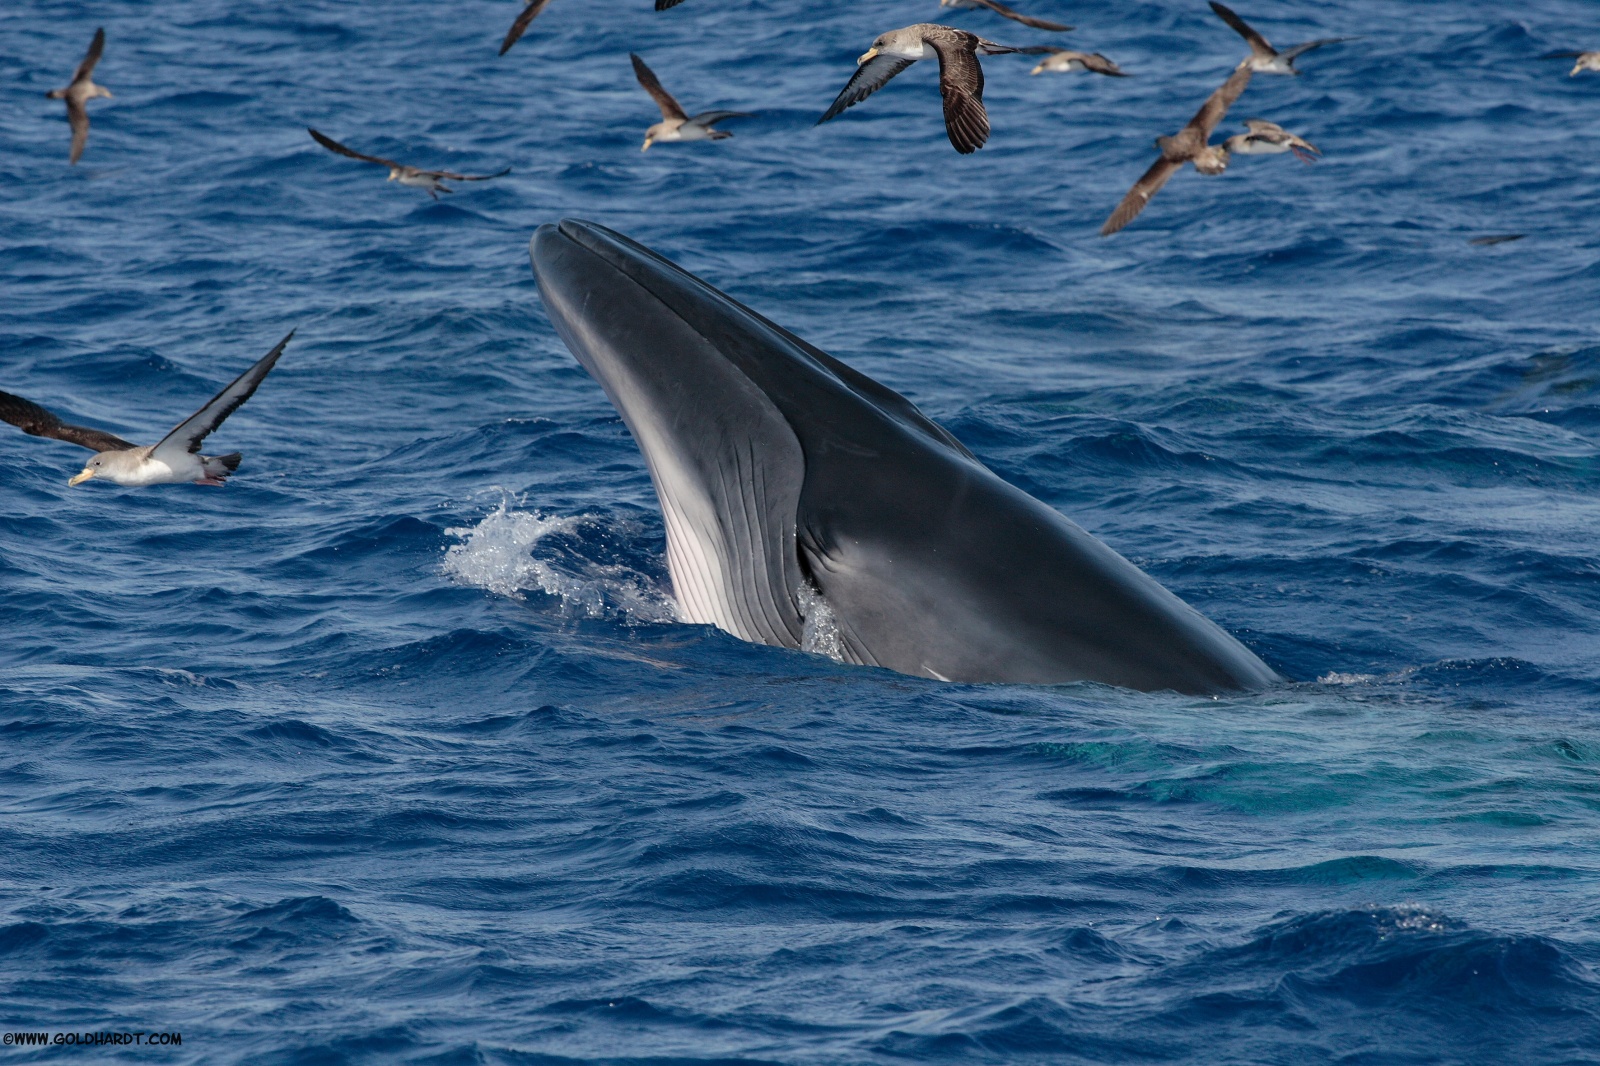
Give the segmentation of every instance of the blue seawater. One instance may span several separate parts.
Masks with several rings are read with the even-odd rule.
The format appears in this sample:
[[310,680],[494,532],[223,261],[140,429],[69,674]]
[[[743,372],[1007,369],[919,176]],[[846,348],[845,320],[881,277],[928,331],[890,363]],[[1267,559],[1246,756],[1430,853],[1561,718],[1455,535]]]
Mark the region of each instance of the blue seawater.
[[[141,441],[153,440],[290,330],[299,335],[260,392],[208,443],[246,456],[227,488],[65,486],[87,452],[0,430],[0,1032],[180,1032],[181,1046],[3,1051],[6,1062],[361,1063],[1600,1063],[1600,240],[1594,147],[1600,80],[1535,56],[1600,43],[1591,1],[1240,0],[1274,42],[1363,34],[1302,58],[1303,78],[1257,78],[1228,121],[1272,117],[1322,148],[1323,163],[1244,157],[1218,179],[1182,173],[1124,234],[1102,241],[1096,228],[1243,50],[1200,0],[1030,0],[1134,77],[1029,77],[1027,57],[986,59],[993,141],[969,159],[945,143],[931,63],[824,127],[812,128],[877,32],[942,14],[931,0],[692,0],[658,15],[646,0],[555,0],[508,57],[495,56],[514,1],[8,0],[0,15],[0,387]],[[543,317],[524,250],[535,226],[568,214],[620,228],[913,399],[1004,476],[1061,509],[1246,641],[1293,683],[1238,699],[933,683],[760,646],[673,620],[658,507],[633,441]],[[727,142],[638,150],[656,109],[633,82],[627,52],[638,51],[688,107],[753,110]],[[311,143],[307,125],[375,154],[468,172],[515,171],[437,201]],[[70,169],[62,106],[42,93],[65,82],[98,24],[109,33],[87,155]],[[1013,44],[1059,41],[979,12],[942,12],[946,21]],[[1514,231],[1525,241],[1474,247],[1467,238]]]

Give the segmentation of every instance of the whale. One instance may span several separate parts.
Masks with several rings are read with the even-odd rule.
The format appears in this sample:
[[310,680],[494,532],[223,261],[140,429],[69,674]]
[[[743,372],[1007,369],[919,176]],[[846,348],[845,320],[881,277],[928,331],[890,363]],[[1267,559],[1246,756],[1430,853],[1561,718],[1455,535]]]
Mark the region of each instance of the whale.
[[532,268],[549,320],[576,360],[597,381],[641,450],[664,516],[667,568],[682,621],[717,627],[745,641],[791,649],[822,647],[845,662],[950,682],[1049,685],[1090,682],[1137,690],[1209,695],[1262,689],[1282,679],[1235,638],[1061,513],[1002,479],[906,398],[777,325],[646,247],[595,222],[567,219],[540,227],[529,244]]

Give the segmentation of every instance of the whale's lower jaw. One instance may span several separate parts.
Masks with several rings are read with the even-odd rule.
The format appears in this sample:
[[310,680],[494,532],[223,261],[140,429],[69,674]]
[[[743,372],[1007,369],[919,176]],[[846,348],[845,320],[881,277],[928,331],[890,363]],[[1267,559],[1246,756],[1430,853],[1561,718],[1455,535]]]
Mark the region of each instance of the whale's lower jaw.
[[667,561],[682,619],[717,626],[747,641],[793,648],[801,647],[803,624],[796,602],[803,578],[794,544],[795,515],[805,471],[799,442],[776,407],[709,342],[663,302],[582,243],[547,225],[534,237],[534,259],[541,292],[552,321],[581,364],[599,381],[641,448],[662,506],[667,535]]
[[682,617],[754,642],[797,649],[806,639],[806,618],[821,597],[835,627],[830,650],[844,660],[942,680],[1050,684],[1089,680],[1138,689],[1212,693],[1263,687],[1278,677],[1251,652],[1116,553],[1052,509],[998,478],[908,401],[757,315],[653,252],[601,226],[571,220],[541,227],[530,245],[534,271],[551,320],[577,359],[602,386],[639,444],[660,500],[667,532],[667,560]]

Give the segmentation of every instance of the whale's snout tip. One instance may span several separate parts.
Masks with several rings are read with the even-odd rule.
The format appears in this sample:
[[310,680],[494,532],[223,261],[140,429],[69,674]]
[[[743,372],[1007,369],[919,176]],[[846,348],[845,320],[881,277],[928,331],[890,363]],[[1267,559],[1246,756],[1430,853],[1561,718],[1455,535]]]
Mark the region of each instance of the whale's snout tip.
[[603,226],[582,219],[566,218],[539,226],[530,242],[530,252],[536,272],[542,266],[552,263],[558,256],[571,253],[575,245],[617,266],[640,257],[632,253],[631,242]]
[[567,240],[561,231],[560,223],[546,223],[539,226],[530,240],[529,253],[536,271],[542,263],[548,261],[549,257]]
[[630,254],[635,243],[602,225],[576,218],[564,218],[554,228],[559,235],[586,249],[609,259],[621,257],[638,258],[637,254]]
[[580,240],[586,237],[592,238],[600,228],[594,224],[582,219],[572,218],[563,218],[555,225],[559,232],[571,239]]

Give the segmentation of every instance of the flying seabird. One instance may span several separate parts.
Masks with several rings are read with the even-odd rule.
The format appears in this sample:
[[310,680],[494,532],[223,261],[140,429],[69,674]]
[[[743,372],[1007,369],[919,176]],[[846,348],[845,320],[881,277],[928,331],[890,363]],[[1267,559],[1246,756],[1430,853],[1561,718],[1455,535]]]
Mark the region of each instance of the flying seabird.
[[646,151],[653,143],[687,141],[718,140],[733,137],[731,133],[712,128],[717,122],[734,117],[753,117],[746,113],[723,110],[707,111],[690,117],[673,96],[664,89],[653,72],[638,55],[629,53],[638,82],[656,102],[664,120],[649,127],[641,151]]
[[1001,54],[1019,51],[942,24],[922,23],[881,34],[858,60],[858,69],[818,123],[826,122],[883,87],[893,77],[918,60],[937,54],[940,66],[940,83],[947,133],[954,148],[962,154],[970,154],[984,145],[991,130],[982,99],[984,79],[976,54]]
[[1577,60],[1568,77],[1576,76],[1584,70],[1600,71],[1600,51],[1557,51],[1541,56],[1541,59],[1571,58]]
[[388,180],[397,181],[404,185],[425,189],[433,199],[437,200],[439,192],[451,193],[455,190],[443,184],[442,179],[458,181],[481,181],[500,177],[510,172],[510,168],[488,175],[470,175],[444,171],[428,171],[395,162],[385,158],[367,155],[355,151],[314,129],[308,128],[308,132],[314,140],[331,151],[355,159],[388,167],[390,171]]
[[[526,6],[514,21],[503,41],[498,55],[503,56],[520,40],[533,20],[544,10],[551,0],[526,0]],[[662,11],[674,7],[683,0],[655,0],[655,11]]]
[[1220,175],[1228,166],[1230,150],[1227,144],[1212,146],[1207,143],[1212,132],[1249,83],[1253,69],[1246,61],[1238,66],[1228,80],[1212,94],[1186,126],[1176,135],[1156,139],[1162,156],[1141,176],[1101,228],[1101,236],[1108,236],[1121,230],[1142,211],[1154,194],[1160,190],[1185,163],[1193,163],[1196,170],[1205,175]]
[[[1074,27],[1056,22],[1025,16],[994,0],[940,0],[940,7],[971,9],[987,9],[1006,18],[1027,26],[1045,31],[1062,32],[1071,31]],[[675,3],[682,0],[671,0]]]
[[104,28],[98,28],[84,58],[77,68],[69,86],[46,93],[48,99],[64,99],[73,136],[69,160],[74,166],[79,160],[86,144],[90,123],[86,107],[87,101],[97,98],[113,98],[111,91],[93,82],[92,73],[102,54],[105,42]]
[[510,49],[524,34],[531,23],[544,9],[551,0],[527,0],[525,8],[516,18],[506,34],[498,54],[503,57]]
[[1046,73],[1091,72],[1109,76],[1124,77],[1129,76],[1117,64],[1099,53],[1088,53],[1049,46],[1036,46],[1017,49],[1022,54],[1043,54],[1047,56],[1030,71],[1031,76]]
[[67,424],[37,403],[0,391],[0,418],[35,436],[53,438],[88,448],[96,453],[80,473],[69,480],[69,487],[97,477],[125,486],[191,482],[218,487],[237,469],[242,457],[238,452],[214,457],[199,454],[200,443],[251,397],[294,335],[292,330],[276,347],[153,446],[136,446],[110,433],[95,429]]
[[1294,67],[1294,60],[1305,53],[1325,45],[1357,39],[1352,37],[1338,37],[1318,39],[1296,45],[1281,51],[1275,48],[1261,35],[1232,10],[1216,0],[1211,0],[1210,6],[1215,13],[1249,43],[1253,55],[1245,61],[1254,72],[1282,75],[1297,75],[1302,73]]
[[1224,146],[1231,154],[1280,154],[1292,151],[1296,157],[1308,164],[1315,163],[1314,155],[1321,155],[1320,150],[1298,136],[1285,130],[1278,124],[1262,119],[1248,119],[1244,124],[1250,132],[1245,134],[1238,134],[1226,139]]

